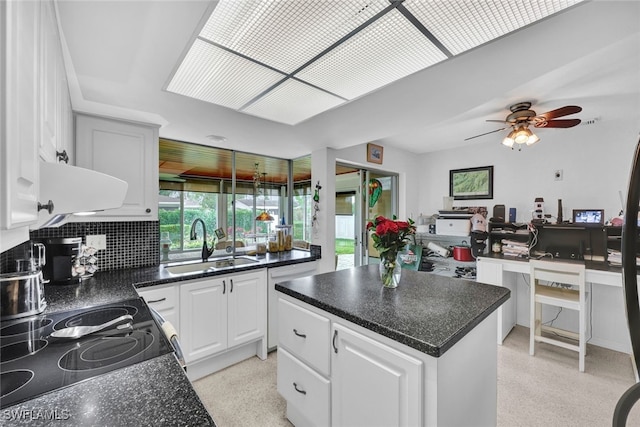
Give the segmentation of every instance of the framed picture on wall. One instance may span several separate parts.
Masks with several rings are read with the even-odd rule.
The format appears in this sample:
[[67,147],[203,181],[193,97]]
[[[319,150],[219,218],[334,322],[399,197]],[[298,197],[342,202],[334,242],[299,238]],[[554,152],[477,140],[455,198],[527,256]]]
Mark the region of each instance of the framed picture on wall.
[[450,196],[457,200],[482,199],[493,199],[493,166],[484,166],[484,167],[450,170]]
[[367,143],[367,161],[371,163],[382,164],[383,162],[383,147],[372,143]]

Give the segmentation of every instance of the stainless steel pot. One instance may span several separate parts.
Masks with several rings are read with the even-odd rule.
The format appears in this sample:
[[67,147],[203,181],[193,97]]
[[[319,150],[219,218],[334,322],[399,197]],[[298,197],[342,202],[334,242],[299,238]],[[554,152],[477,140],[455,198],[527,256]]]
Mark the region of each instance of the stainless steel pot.
[[0,275],[0,319],[5,320],[19,318],[41,313],[46,307],[46,303],[44,295],[44,282],[41,270],[35,271],[9,273]]

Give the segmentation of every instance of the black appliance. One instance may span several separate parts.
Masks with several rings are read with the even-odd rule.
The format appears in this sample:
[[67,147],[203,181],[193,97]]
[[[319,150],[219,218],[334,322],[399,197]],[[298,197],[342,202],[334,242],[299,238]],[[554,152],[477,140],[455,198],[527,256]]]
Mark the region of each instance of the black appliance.
[[420,261],[420,265],[418,267],[418,271],[422,271],[431,272],[434,270],[434,264],[427,258],[432,255],[434,253],[424,247],[423,250]]
[[46,262],[43,268],[44,279],[56,284],[66,284],[77,283],[81,280],[80,276],[74,276],[72,272],[76,260],[81,253],[82,242],[82,238],[51,238],[42,240],[46,248],[45,256]]
[[[0,383],[1,387],[0,408],[4,408],[80,381],[172,352],[172,348],[154,320],[148,308],[142,299],[133,299],[111,304],[63,312],[44,314],[0,323]],[[126,314],[134,318],[129,327],[108,329],[77,339],[64,339],[51,337],[52,332],[66,327],[99,325]]]
[[[638,297],[637,268],[638,217],[640,198],[640,140],[636,147],[632,164],[622,231],[622,247],[623,287],[627,320],[632,350],[632,361],[635,374],[638,379],[638,367],[640,367],[640,306]],[[620,398],[614,411],[613,422],[613,427],[625,426],[630,411],[633,406],[640,398],[640,382],[636,382]]]
[[455,268],[454,277],[456,278],[460,278],[473,280],[476,279],[476,267],[460,266],[459,266]]

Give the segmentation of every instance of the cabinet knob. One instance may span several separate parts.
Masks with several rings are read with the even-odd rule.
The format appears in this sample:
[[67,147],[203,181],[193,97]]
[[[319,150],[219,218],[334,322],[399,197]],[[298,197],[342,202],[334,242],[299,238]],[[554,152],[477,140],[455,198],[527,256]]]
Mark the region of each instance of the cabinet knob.
[[63,162],[68,164],[69,161],[69,157],[65,149],[62,152],[56,151],[56,155],[58,162]]
[[150,208],[146,208],[145,212],[147,213],[151,213],[151,209]]
[[39,201],[37,204],[37,210],[39,211],[44,209],[45,211],[46,209],[49,214],[53,214],[52,213],[54,209],[54,203],[50,200],[45,204],[41,204]]

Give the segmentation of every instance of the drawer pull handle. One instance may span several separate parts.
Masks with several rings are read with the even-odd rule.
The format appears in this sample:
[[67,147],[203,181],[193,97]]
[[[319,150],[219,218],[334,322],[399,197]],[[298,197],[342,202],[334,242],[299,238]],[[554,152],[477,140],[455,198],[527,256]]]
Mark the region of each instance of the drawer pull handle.
[[304,334],[299,333],[294,327],[293,331],[295,335],[303,338],[306,338],[307,336],[308,335]]
[[156,300],[151,300],[147,301],[147,304],[152,304],[161,302],[166,301],[166,297],[161,298]]
[[233,291],[233,279],[230,279],[230,293],[234,292]]
[[332,343],[334,350],[334,351],[337,355],[338,352],[338,349],[336,345],[336,341],[338,333],[337,329],[336,331],[335,329],[334,332]]
[[226,282],[227,281],[223,280],[223,294],[225,294],[226,290]]
[[293,385],[296,391],[304,395],[305,395],[308,393],[304,390],[299,389],[296,383],[294,382],[293,381]]

